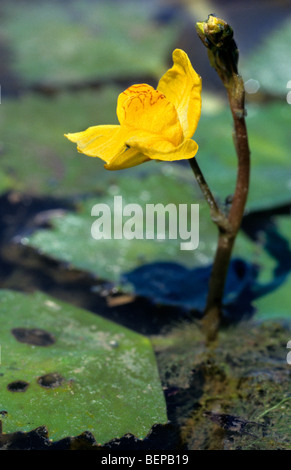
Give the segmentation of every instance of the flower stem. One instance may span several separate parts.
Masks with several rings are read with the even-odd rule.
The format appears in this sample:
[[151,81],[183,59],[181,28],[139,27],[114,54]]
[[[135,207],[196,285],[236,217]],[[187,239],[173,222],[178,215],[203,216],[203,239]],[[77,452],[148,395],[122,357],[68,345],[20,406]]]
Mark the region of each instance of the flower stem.
[[[202,325],[208,341],[212,341],[216,338],[222,318],[223,297],[230,260],[236,237],[241,225],[248,194],[250,170],[250,154],[247,131],[245,120],[245,93],[243,81],[237,71],[238,51],[234,41],[232,29],[224,21],[210,15],[207,22],[197,23],[197,31],[200,38],[207,48],[211,65],[215,68],[223,83],[226,88],[234,125],[234,141],[238,162],[236,186],[230,209],[227,216],[224,216],[223,223],[212,218],[218,227],[219,233],[217,248],[210,278],[208,295]],[[204,187],[203,193],[208,203],[207,192]],[[216,203],[212,205],[217,213]]]
[[219,227],[223,228],[228,225],[228,220],[226,216],[220,209],[209,187],[201,170],[199,166],[196,158],[189,159],[189,162],[191,167],[205,199],[209,206],[212,219]]
[[228,90],[228,97],[234,124],[234,141],[238,159],[238,167],[236,187],[235,192],[229,214],[229,221],[235,233],[239,230],[242,218],[244,214],[244,210],[247,199],[249,187],[250,171],[250,151],[248,143],[248,138],[245,117],[245,93],[243,81],[240,76],[236,76],[234,82]]
[[228,97],[234,124],[234,139],[238,162],[237,178],[235,191],[228,216],[229,227],[224,230],[219,227],[219,235],[217,248],[210,279],[208,296],[202,324],[208,340],[211,341],[215,339],[221,322],[223,297],[227,274],[233,248],[237,234],[240,228],[248,195],[250,171],[250,154],[245,117],[244,99],[245,95],[242,77],[236,76],[228,90]]

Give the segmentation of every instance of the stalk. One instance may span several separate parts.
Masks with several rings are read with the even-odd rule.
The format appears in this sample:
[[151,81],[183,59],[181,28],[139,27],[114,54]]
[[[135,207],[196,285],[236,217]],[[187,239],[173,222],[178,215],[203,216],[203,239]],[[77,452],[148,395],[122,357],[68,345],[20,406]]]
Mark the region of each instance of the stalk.
[[[206,22],[197,23],[196,27],[198,35],[208,50],[208,54],[211,65],[215,68],[226,89],[234,126],[234,142],[238,161],[236,186],[231,205],[227,215],[220,210],[202,174],[202,184],[199,172],[193,170],[197,180],[210,207],[213,221],[217,225],[219,234],[217,248],[210,278],[208,295],[202,323],[208,341],[212,341],[216,338],[222,319],[223,298],[229,265],[236,237],[241,225],[247,199],[249,187],[250,167],[250,154],[245,116],[245,93],[243,81],[237,71],[238,55],[238,50],[233,38],[233,32],[230,26],[222,20],[210,15]],[[192,169],[194,165],[190,162]]]

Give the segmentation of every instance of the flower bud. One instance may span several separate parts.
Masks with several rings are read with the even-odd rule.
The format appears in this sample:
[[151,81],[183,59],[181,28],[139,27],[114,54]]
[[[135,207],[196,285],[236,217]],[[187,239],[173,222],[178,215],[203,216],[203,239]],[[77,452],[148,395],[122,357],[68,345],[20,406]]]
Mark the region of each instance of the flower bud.
[[233,31],[231,27],[223,20],[216,17],[210,14],[206,22],[199,22],[196,24],[197,32],[203,43],[206,39],[207,44],[214,46],[218,48],[227,46],[233,38]]
[[211,65],[215,68],[222,80],[225,84],[232,77],[234,73],[237,74],[238,54],[238,50],[235,42],[233,38],[233,31],[229,24],[213,15],[209,15],[207,21],[196,23],[196,29],[197,33],[204,45],[208,48],[208,52]]

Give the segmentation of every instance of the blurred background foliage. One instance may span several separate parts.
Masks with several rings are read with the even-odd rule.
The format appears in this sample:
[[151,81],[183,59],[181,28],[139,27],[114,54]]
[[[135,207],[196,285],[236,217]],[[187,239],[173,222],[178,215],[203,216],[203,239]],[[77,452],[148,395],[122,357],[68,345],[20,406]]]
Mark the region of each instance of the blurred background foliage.
[[[290,123],[291,63],[288,58],[291,18],[289,2],[280,1],[240,2],[173,0],[134,1],[130,0],[40,1],[27,0],[20,2],[2,2],[0,11],[2,23],[0,43],[2,58],[0,73],[2,97],[0,119],[1,130],[1,170],[0,189],[6,201],[20,203],[25,194],[26,208],[30,198],[54,198],[54,205],[63,207],[58,198],[72,205],[73,213],[52,214],[50,223],[55,229],[27,230],[27,220],[11,228],[15,240],[38,250],[45,255],[91,273],[104,280],[118,283],[124,273],[144,264],[162,261],[175,261],[191,268],[210,265],[215,250],[216,231],[211,222],[199,189],[186,162],[160,164],[152,162],[122,172],[107,172],[100,160],[80,155],[62,134],[84,129],[91,125],[117,123],[116,102],[118,94],[132,83],[145,82],[156,85],[160,77],[171,65],[171,51],[179,46],[189,54],[194,67],[203,78],[203,104],[202,115],[195,137],[200,146],[197,159],[211,187],[221,204],[226,204],[234,189],[236,174],[236,161],[232,137],[232,123],[223,88],[208,62],[207,55],[195,32],[195,21],[205,19],[210,11],[226,19],[233,27],[240,52],[240,71],[245,81],[248,116],[247,120],[252,157],[251,185],[247,208],[248,215],[237,243],[235,255],[259,267],[259,277],[276,283],[275,267],[282,261],[269,247],[266,220],[276,225],[282,211],[285,218],[291,199],[290,147],[291,143]],[[125,241],[105,241],[95,242],[90,235],[91,218],[90,207],[99,201],[110,203],[116,194],[121,194],[125,201],[144,205],[148,202],[191,202],[200,204],[200,246],[191,256],[179,249],[179,243],[135,240],[127,248]],[[256,212],[264,219],[263,227],[254,222]],[[282,238],[288,245],[290,236],[287,231]],[[5,248],[3,257],[11,259]],[[286,262],[286,273],[290,265]]]
[[[202,115],[195,137],[199,145],[197,159],[213,191],[222,205],[227,206],[227,199],[233,192],[236,174],[236,160],[232,137],[232,124],[224,89],[209,64],[206,51],[196,34],[194,25],[212,13],[223,18],[232,25],[240,52],[240,71],[245,81],[250,145],[252,154],[251,188],[246,214],[233,256],[242,263],[233,265],[227,298],[235,306],[229,315],[238,310],[237,300],[245,309],[242,314],[251,312],[257,319],[288,318],[290,314],[291,260],[291,162],[290,158],[291,138],[291,10],[289,0],[222,1],[178,0],[39,0],[1,1],[0,74],[1,94],[0,117],[1,267],[0,274],[1,287],[28,291],[45,290],[73,303],[82,304],[68,287],[72,270],[88,273],[96,284],[103,282],[127,292],[140,294],[160,304],[200,308],[207,288],[207,282],[189,297],[189,271],[178,271],[182,267],[193,270],[193,283],[202,277],[200,267],[206,280],[216,245],[216,231],[188,163],[149,163],[121,172],[106,172],[101,161],[78,154],[74,146],[63,137],[63,133],[80,131],[92,125],[117,123],[116,102],[118,94],[133,83],[149,83],[155,87],[161,75],[172,65],[171,54],[176,46],[185,50],[203,81],[203,102]],[[180,241],[124,240],[95,242],[91,237],[91,207],[98,202],[112,203],[113,195],[122,195],[126,203],[198,203],[200,207],[200,244],[195,252],[180,251]],[[63,267],[62,274],[55,276],[62,286],[50,286],[51,262]],[[160,261],[171,263],[159,278]],[[170,286],[180,285],[174,299]],[[137,320],[129,325],[134,329],[142,330]],[[146,279],[147,289],[139,289]],[[15,306],[19,305],[19,297],[15,295]]]

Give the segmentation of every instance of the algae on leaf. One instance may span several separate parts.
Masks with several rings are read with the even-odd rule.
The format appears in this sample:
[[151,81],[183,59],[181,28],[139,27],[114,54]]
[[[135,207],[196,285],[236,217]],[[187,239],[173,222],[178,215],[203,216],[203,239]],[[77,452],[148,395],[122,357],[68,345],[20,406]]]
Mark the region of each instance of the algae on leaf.
[[100,445],[129,433],[141,439],[147,435],[154,424],[167,422],[166,407],[154,356],[150,342],[147,338],[96,315],[46,296],[40,293],[29,295],[3,289],[0,293],[1,310],[0,314],[1,326],[0,338],[1,348],[0,383],[0,400],[3,419],[3,432],[29,431],[40,426],[47,426],[50,438],[55,441],[68,436],[76,436],[85,431],[90,431]]

